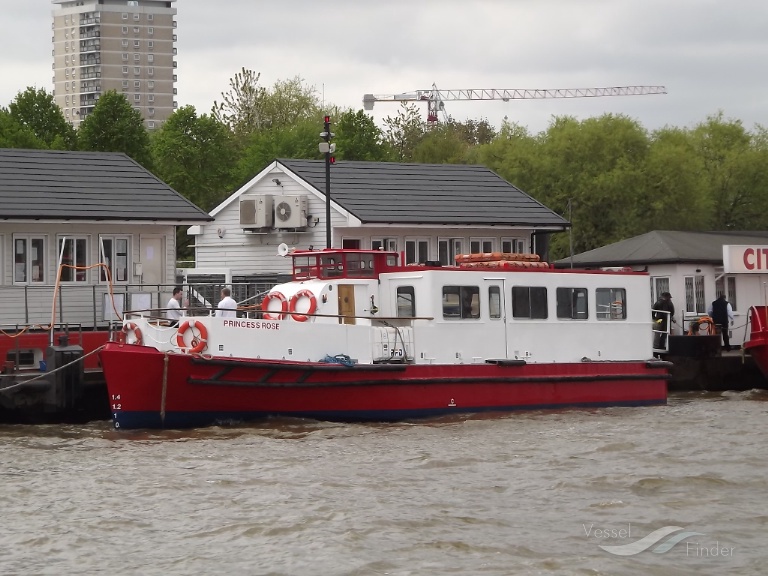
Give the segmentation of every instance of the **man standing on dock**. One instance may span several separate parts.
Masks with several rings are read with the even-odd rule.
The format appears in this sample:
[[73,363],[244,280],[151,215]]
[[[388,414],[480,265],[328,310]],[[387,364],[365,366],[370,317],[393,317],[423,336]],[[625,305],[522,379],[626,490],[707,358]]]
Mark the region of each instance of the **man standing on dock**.
[[722,335],[723,344],[726,351],[731,351],[729,328],[733,325],[734,317],[731,304],[727,300],[725,294],[721,293],[716,300],[711,303],[708,310],[708,315],[710,316]]

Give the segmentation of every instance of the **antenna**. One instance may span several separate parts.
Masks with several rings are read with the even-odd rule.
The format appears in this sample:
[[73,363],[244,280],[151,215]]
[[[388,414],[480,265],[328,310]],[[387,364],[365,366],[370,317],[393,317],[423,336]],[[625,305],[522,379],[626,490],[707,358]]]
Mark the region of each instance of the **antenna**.
[[289,248],[286,243],[281,243],[277,248],[277,255],[283,257],[287,256],[289,252]]

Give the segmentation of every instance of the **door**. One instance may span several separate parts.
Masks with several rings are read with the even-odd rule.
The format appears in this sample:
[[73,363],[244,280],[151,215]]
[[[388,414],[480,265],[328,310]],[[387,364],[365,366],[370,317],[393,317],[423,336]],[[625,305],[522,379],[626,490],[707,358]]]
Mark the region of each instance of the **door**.
[[343,285],[341,284],[337,286],[338,290],[338,306],[340,318],[338,323],[351,324],[356,324],[355,312],[354,285]]
[[140,241],[141,243],[141,252],[140,257],[141,265],[141,280],[143,284],[165,284],[165,279],[163,259],[163,237],[148,237],[142,236]]
[[488,342],[493,342],[494,356],[504,358],[509,358],[507,325],[505,297],[505,281],[493,279],[486,285],[486,289],[488,324]]

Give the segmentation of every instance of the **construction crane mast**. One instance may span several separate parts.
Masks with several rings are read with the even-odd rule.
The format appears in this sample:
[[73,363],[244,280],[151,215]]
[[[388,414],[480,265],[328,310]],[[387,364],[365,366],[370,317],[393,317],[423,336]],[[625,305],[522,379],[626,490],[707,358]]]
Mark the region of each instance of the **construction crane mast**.
[[505,101],[521,99],[582,98],[586,98],[610,96],[624,96],[666,94],[666,88],[662,86],[628,86],[593,88],[537,89],[457,89],[439,90],[434,83],[430,89],[397,94],[364,94],[363,99],[364,109],[370,111],[376,102],[428,102],[427,126],[435,126],[438,122],[438,115],[442,113],[443,119],[447,120],[444,101],[474,100],[500,100]]

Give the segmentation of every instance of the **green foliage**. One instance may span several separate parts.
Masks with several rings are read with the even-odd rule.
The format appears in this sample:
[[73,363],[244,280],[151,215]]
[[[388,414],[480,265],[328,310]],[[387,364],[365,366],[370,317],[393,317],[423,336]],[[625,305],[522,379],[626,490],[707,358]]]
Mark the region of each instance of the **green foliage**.
[[146,168],[151,168],[151,157],[148,133],[144,126],[141,114],[132,108],[125,96],[113,90],[103,94],[97,102],[92,113],[87,116],[80,126],[78,133],[78,146],[80,150],[111,152],[123,152]]
[[0,148],[15,148],[38,149],[46,148],[45,144],[38,139],[30,128],[19,123],[7,109],[0,107]]
[[415,149],[426,133],[426,128],[415,105],[404,102],[395,117],[388,117],[383,121],[386,127],[385,134],[385,140],[392,151],[392,157],[394,161],[403,162],[413,161]]
[[203,114],[199,118],[193,106],[186,106],[175,111],[152,137],[152,148],[155,172],[160,178],[204,210],[210,211],[230,194],[237,181],[235,172],[237,160],[231,132],[222,124],[211,116]]
[[435,128],[425,134],[418,144],[414,148],[412,157],[413,161],[420,163],[431,163],[435,164],[446,163],[456,164],[465,162],[469,146],[462,138],[460,133],[451,126],[447,125]]
[[390,159],[391,152],[388,146],[384,141],[382,132],[375,124],[372,118],[362,110],[356,111],[348,110],[340,114],[339,121],[334,124],[332,130],[336,135],[334,142],[338,145],[335,155],[338,159],[358,161],[386,161]]
[[66,120],[61,110],[54,101],[53,95],[44,90],[28,87],[25,91],[19,92],[14,100],[9,105],[10,114],[20,124],[28,128],[46,147],[54,149],[69,150],[76,149],[76,134],[74,128]]

